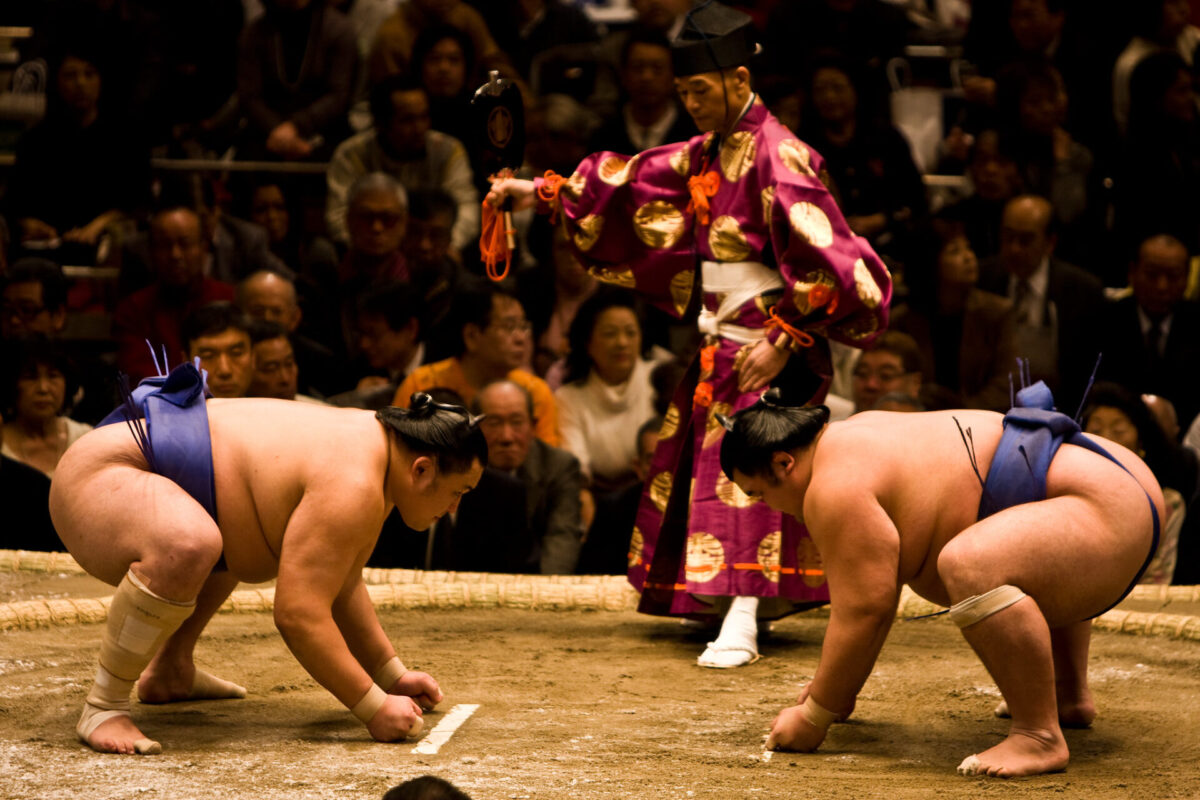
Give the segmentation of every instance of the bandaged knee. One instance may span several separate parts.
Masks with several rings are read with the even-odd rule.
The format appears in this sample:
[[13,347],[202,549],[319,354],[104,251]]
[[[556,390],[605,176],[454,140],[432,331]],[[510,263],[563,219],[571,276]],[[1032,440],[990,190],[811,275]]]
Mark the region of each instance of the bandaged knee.
[[948,614],[958,627],[963,628],[973,625],[1005,609],[1028,595],[1014,585],[1003,585],[982,594],[973,596],[953,605]]
[[195,603],[179,603],[156,595],[129,570],[114,594],[108,612],[95,682],[87,698],[88,705],[78,727],[79,734],[86,739],[101,723],[119,714],[128,714],[130,707],[130,691],[141,673],[164,643],[194,611]]

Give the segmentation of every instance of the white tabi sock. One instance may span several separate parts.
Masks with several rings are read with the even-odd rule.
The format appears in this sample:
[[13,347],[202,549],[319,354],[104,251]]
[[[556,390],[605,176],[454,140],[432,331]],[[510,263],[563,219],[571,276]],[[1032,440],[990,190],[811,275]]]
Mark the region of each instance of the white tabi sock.
[[757,642],[757,622],[756,615],[758,604],[758,597],[736,597],[732,601],[723,621],[720,632],[716,640],[710,643],[698,660],[700,666],[715,668],[729,668],[747,665],[758,659]]

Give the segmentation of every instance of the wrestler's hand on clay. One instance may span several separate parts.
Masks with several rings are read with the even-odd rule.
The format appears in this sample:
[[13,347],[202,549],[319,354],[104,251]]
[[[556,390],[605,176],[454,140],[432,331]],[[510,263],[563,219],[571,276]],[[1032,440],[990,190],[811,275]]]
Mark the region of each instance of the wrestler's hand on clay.
[[826,735],[826,730],[811,723],[799,705],[783,709],[775,718],[766,745],[767,750],[782,750],[798,752],[811,752],[821,744]]
[[494,181],[485,201],[494,207],[499,208],[506,198],[511,198],[513,202],[513,210],[518,211],[534,207],[536,200],[533,181],[521,179],[509,178]]
[[427,673],[409,670],[404,673],[391,687],[386,687],[389,694],[405,696],[409,697],[419,705],[422,710],[430,712],[444,697],[436,680]]
[[779,349],[764,339],[754,345],[743,362],[738,373],[738,389],[743,392],[753,392],[763,388],[783,370],[789,356],[788,351]]
[[423,727],[422,711],[414,700],[405,696],[389,695],[382,706],[366,724],[369,732],[375,740],[382,742],[392,742],[420,732]]

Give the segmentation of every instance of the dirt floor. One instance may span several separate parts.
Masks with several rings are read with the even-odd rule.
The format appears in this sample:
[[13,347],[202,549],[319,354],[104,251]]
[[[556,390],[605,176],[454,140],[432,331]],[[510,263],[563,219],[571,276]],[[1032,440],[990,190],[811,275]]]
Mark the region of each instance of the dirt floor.
[[[1002,739],[1007,723],[990,715],[999,694],[954,627],[943,618],[896,623],[851,722],[834,726],[820,752],[805,755],[777,753],[764,760],[761,742],[771,719],[814,669],[827,616],[816,611],[782,620],[762,643],[764,659],[741,670],[709,671],[693,664],[707,637],[669,621],[625,612],[493,610],[382,611],[381,618],[406,664],[435,674],[447,694],[442,709],[427,716],[427,732],[459,702],[481,705],[436,755],[413,754],[413,743],[373,744],[362,725],[307,676],[285,648],[267,613],[218,615],[201,645],[198,659],[205,668],[249,687],[247,700],[135,707],[134,716],[146,733],[162,741],[166,751],[157,757],[101,756],[78,744],[72,731],[94,670],[101,625],[88,624],[0,633],[0,796],[7,798],[378,798],[393,784],[423,774],[441,775],[478,800],[593,798],[972,798],[1198,798],[1200,786],[1200,643],[1098,632],[1093,641],[1091,675],[1101,715],[1092,730],[1067,732],[1073,760],[1066,773],[1008,781],[958,777],[953,770],[963,757]],[[0,603],[36,598],[102,596],[111,590],[82,576],[0,573]]]

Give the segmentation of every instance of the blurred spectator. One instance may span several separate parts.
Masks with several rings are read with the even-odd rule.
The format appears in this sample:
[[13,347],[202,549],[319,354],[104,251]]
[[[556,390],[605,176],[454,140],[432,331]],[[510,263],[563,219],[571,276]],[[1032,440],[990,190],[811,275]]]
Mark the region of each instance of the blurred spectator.
[[884,71],[890,59],[902,55],[909,27],[904,11],[892,3],[881,0],[793,0],[776,4],[770,12],[763,33],[763,56],[766,61],[766,72],[774,76],[795,76],[797,55],[831,51],[841,54],[853,70],[862,75],[860,102],[868,116],[887,111],[881,104],[887,84]]
[[526,79],[532,79],[531,68],[543,56],[556,49],[584,50],[586,45],[597,42],[599,38],[597,29],[580,5],[564,0],[491,0],[483,2],[475,1],[500,49],[508,54],[518,73]]
[[633,298],[624,291],[612,289],[595,294],[582,304],[570,327],[566,382],[555,394],[564,448],[578,459],[584,477],[595,493],[608,492],[624,487],[636,477],[633,471],[639,444],[626,434],[654,416],[654,392],[650,377],[654,364],[642,357],[642,341],[639,320]]
[[1116,222],[1119,235],[1130,252],[1147,236],[1165,231],[1180,239],[1194,253],[1200,246],[1200,196],[1194,189],[1200,182],[1200,124],[1197,120],[1197,96],[1191,71],[1174,52],[1158,52],[1142,58],[1132,77],[1128,134],[1116,180]]
[[266,231],[268,247],[278,261],[275,270],[280,263],[307,284],[318,284],[321,276],[328,277],[336,272],[337,253],[331,242],[323,236],[308,234],[293,205],[293,197],[283,181],[269,177],[262,177],[246,196],[242,216]]
[[32,334],[51,337],[60,335],[66,323],[67,283],[61,267],[48,259],[28,257],[16,260],[3,277],[2,304],[3,314],[0,318],[0,335],[5,341]]
[[420,320],[420,299],[408,283],[395,282],[370,289],[358,299],[355,327],[357,344],[372,373],[359,378],[355,389],[330,398],[330,402],[336,405],[377,409],[391,404],[400,383],[424,361],[425,351]]
[[[1169,439],[1154,420],[1142,399],[1135,393],[1117,384],[1099,382],[1092,387],[1080,423],[1086,432],[1121,444],[1140,456],[1153,473],[1162,488],[1167,512],[1166,518],[1162,520],[1158,547],[1142,578],[1141,583],[1165,584],[1175,582],[1173,578],[1185,564],[1177,558],[1185,552],[1180,534],[1194,505],[1200,462],[1195,453]],[[1194,574],[1195,567],[1187,564],[1187,570]],[[1187,528],[1195,531],[1194,521]]]
[[232,302],[215,302],[197,308],[183,320],[181,332],[189,360],[199,358],[201,369],[207,372],[206,385],[214,398],[245,398],[255,377],[254,356],[251,340],[249,319]]
[[299,371],[292,343],[285,329],[277,323],[261,320],[252,320],[250,326],[253,361],[253,378],[246,395],[250,397],[266,397],[322,404],[321,400],[298,392]]
[[4,456],[32,467],[52,478],[59,461],[71,443],[93,428],[69,417],[70,404],[77,388],[73,366],[62,347],[45,339],[32,338],[6,344],[3,380],[0,390],[0,408],[3,412],[4,428],[2,451]]
[[129,215],[144,209],[149,196],[149,153],[138,128],[111,114],[103,101],[103,68],[93,46],[83,43],[63,43],[61,51],[52,61],[45,118],[19,138],[5,198],[8,216],[14,223],[17,244],[25,251],[54,251],[57,261],[90,265],[108,257],[99,250],[103,235],[115,236],[117,224]]
[[1068,102],[1066,88],[1058,71],[1048,62],[1019,62],[1002,69],[997,78],[997,121],[1011,141],[1010,150],[1016,159],[1025,191],[1047,197],[1052,203],[1059,230],[1058,251],[1066,258],[1084,259],[1100,237],[1100,227],[1088,213],[1095,204],[1092,197],[1097,188],[1092,185],[1093,158],[1090,150],[1075,140],[1064,127]]
[[[203,270],[206,277],[232,285],[254,271],[265,269],[292,275],[292,270],[270,251],[268,232],[261,226],[228,214],[229,197],[223,182],[197,175],[169,182],[162,192],[162,204],[192,207],[201,219],[203,237],[207,244]],[[148,235],[138,233],[128,239],[122,259],[119,287],[123,296],[149,285],[153,277]]]
[[1112,77],[1112,109],[1118,134],[1123,136],[1128,132],[1131,114],[1131,78],[1138,65],[1148,56],[1156,52],[1166,51],[1175,52],[1189,69],[1193,64],[1196,50],[1200,43],[1200,29],[1191,23],[1192,13],[1191,0],[1143,0],[1128,7],[1126,21],[1134,35],[1115,61]]
[[863,350],[853,370],[851,383],[856,413],[874,409],[880,398],[889,393],[900,393],[915,397],[920,395],[923,378],[921,352],[916,342],[908,334],[897,331],[886,331],[867,349]]
[[995,129],[986,129],[975,135],[967,163],[967,174],[973,190],[967,197],[943,209],[942,216],[962,224],[974,251],[979,258],[988,258],[1000,253],[1000,225],[1004,206],[1022,190],[1022,180],[1017,163],[1011,151],[1011,141],[1007,140]]
[[395,12],[400,0],[327,0],[327,4],[345,15],[355,33],[361,64],[365,65],[381,24]]
[[162,208],[151,218],[148,239],[149,258],[153,282],[122,300],[114,313],[113,330],[118,346],[118,367],[129,376],[132,386],[142,378],[158,374],[154,361],[165,355],[169,362],[163,369],[179,364],[187,355],[180,331],[180,321],[193,310],[213,301],[233,301],[235,289],[229,284],[205,277],[204,271],[209,255],[209,243],[204,236],[200,216],[189,207],[176,206]]
[[649,474],[650,465],[663,423],[663,417],[655,416],[641,424],[636,432],[636,456],[631,464],[638,479],[615,493],[609,502],[597,502],[595,516],[584,540],[576,570],[578,574],[626,574],[629,564],[631,538],[644,483]]
[[[569,233],[562,225],[542,225],[540,220],[535,220],[533,231],[544,233],[551,241],[548,254],[538,256],[538,267],[517,273],[518,290],[533,325],[534,347],[533,363],[535,373],[544,376],[555,390],[563,381],[561,361],[568,353],[568,331],[582,304],[596,292],[598,284],[575,255],[569,241]],[[548,259],[550,270],[543,266]],[[547,292],[547,283],[551,283],[551,290]]]
[[939,244],[936,255],[936,283],[922,292],[915,291],[905,312],[892,318],[891,329],[911,335],[921,350],[923,383],[940,385],[960,397],[959,407],[983,408],[1004,412],[1011,406],[1009,377],[1016,369],[1011,303],[1004,298],[977,288],[980,267],[968,240],[959,227],[946,230],[947,236]]
[[291,343],[302,380],[298,385],[301,393],[323,396],[340,390],[346,380],[345,369],[337,363],[335,353],[331,348],[307,335],[301,327],[303,315],[297,301],[296,287],[288,277],[274,272],[263,270],[251,274],[237,285],[236,304],[252,318],[279,324],[283,327]]
[[804,110],[801,137],[825,158],[825,166],[839,195],[839,204],[849,226],[855,233],[868,239],[876,252],[904,264],[913,260],[914,233],[927,223],[927,204],[924,185],[915,164],[907,141],[899,131],[888,122],[874,116],[862,97],[862,82],[848,62],[840,57],[817,58],[807,75],[805,90],[810,108]]
[[526,111],[527,137],[526,157],[535,174],[541,174],[548,169],[563,175],[571,175],[582,159],[588,155],[588,141],[600,122],[598,115],[592,110],[566,94],[549,94],[541,97]]
[[440,360],[456,352],[459,333],[457,325],[450,317],[455,292],[463,278],[460,254],[450,246],[458,209],[451,196],[437,190],[417,190],[409,194],[409,218],[401,248],[409,267],[413,287],[423,304],[421,315],[423,330],[422,337],[428,349],[427,360]]
[[484,414],[480,427],[488,441],[488,467],[515,475],[523,486],[526,504],[525,517],[533,547],[524,560],[528,571],[544,574],[573,574],[578,560],[583,530],[580,513],[580,496],[583,486],[578,460],[567,451],[549,445],[535,437],[533,399],[525,388],[510,380],[500,380],[489,384],[480,391],[471,405],[475,413]]
[[631,29],[620,50],[619,73],[624,99],[617,115],[607,120],[592,136],[587,148],[589,152],[610,151],[630,155],[669,142],[685,141],[698,133],[690,116],[682,112],[675,95],[669,42],[661,31],[644,26]]
[[1011,300],[1014,317],[1014,338],[1018,357],[1027,359],[1033,380],[1045,380],[1054,392],[1058,407],[1069,410],[1077,407],[1096,360],[1097,353],[1095,324],[1103,303],[1102,283],[1091,274],[1054,256],[1057,239],[1053,209],[1048,199],[1034,195],[1020,195],[1007,202],[1002,217],[1000,254],[981,263],[979,288]]
[[409,71],[416,41],[423,30],[436,24],[450,25],[466,33],[473,44],[473,49],[482,68],[501,68],[508,61],[496,43],[483,18],[477,10],[461,0],[404,0],[394,13],[381,23],[369,57],[368,67],[372,85],[390,76]]
[[5,525],[0,530],[0,548],[8,550],[22,550],[58,552],[65,552],[65,547],[59,539],[50,517],[48,508],[50,480],[40,471],[7,456],[3,447],[3,418],[0,416],[0,506],[3,510]]
[[1106,306],[1101,317],[1099,349],[1103,355],[1099,370],[1101,379],[1115,382],[1138,394],[1152,394],[1164,397],[1174,405],[1180,425],[1187,428],[1200,410],[1200,393],[1195,376],[1200,360],[1200,308],[1183,298],[1189,267],[1189,253],[1180,241],[1168,234],[1147,237],[1127,271],[1132,295]]
[[424,775],[404,782],[388,790],[381,800],[471,800],[470,797],[442,778],[430,775]]
[[547,444],[557,446],[560,442],[556,405],[550,389],[542,379],[520,368],[526,359],[531,326],[519,301],[510,291],[483,279],[476,279],[457,295],[453,318],[460,327],[459,352],[453,357],[420,366],[406,377],[396,392],[393,405],[407,407],[412,393],[437,387],[450,388],[470,404],[484,386],[497,380],[508,379],[523,387],[532,396],[534,428],[537,437]]
[[117,377],[110,358],[111,343],[107,340],[96,342],[81,340],[63,341],[67,317],[67,282],[62,269],[58,264],[43,258],[22,258],[13,263],[5,278],[0,279],[0,341],[8,343],[22,337],[39,336],[60,341],[74,363],[80,388],[73,400],[73,414],[79,421],[94,423],[109,413],[118,401]]
[[264,14],[251,22],[240,41],[237,80],[239,102],[249,122],[238,156],[245,159],[268,156],[291,160],[326,157],[350,132],[347,116],[352,99],[358,67],[358,49],[353,28],[341,13],[327,7],[324,0],[263,0]]
[[429,103],[431,128],[455,138],[470,152],[479,132],[473,128],[470,103],[475,90],[481,82],[476,71],[474,49],[470,38],[460,29],[450,25],[438,24],[425,29],[416,40],[413,53],[413,71],[425,90]]
[[409,278],[409,266],[400,248],[406,232],[408,210],[407,194],[401,184],[386,173],[370,172],[357,179],[349,189],[344,217],[349,236],[349,247],[339,267],[335,296],[339,297],[343,307],[370,286]]
[[394,76],[382,81],[372,89],[371,108],[376,127],[357,134],[340,145],[334,153],[327,175],[326,223],[332,237],[343,244],[349,237],[346,216],[349,189],[356,179],[373,172],[383,172],[392,176],[407,189],[441,189],[456,200],[458,211],[451,245],[456,250],[468,246],[479,234],[480,204],[466,151],[458,140],[430,128],[430,104],[424,88],[414,78]]
[[873,406],[873,410],[889,411],[907,413],[921,412],[927,410],[924,404],[918,397],[900,392],[891,392],[881,396]]

